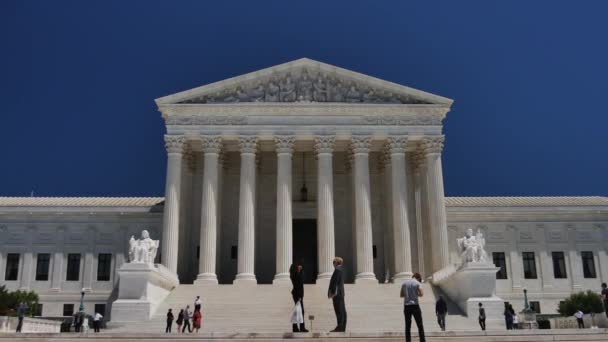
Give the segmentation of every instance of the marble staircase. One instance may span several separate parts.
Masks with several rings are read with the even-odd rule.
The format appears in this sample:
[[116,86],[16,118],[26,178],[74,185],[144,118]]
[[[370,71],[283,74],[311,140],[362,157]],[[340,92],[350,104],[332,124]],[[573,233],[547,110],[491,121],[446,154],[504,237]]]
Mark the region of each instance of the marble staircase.
[[[189,304],[192,310],[195,297],[200,294],[203,302],[203,323],[202,332],[225,333],[285,333],[291,330],[290,316],[293,304],[290,285],[178,285],[160,305],[150,321],[125,324],[109,324],[110,328],[118,330],[138,328],[150,332],[163,329],[167,310],[172,307],[176,317],[179,310]],[[403,332],[404,326],[402,300],[399,296],[400,286],[396,284],[345,284],[348,317],[347,332]],[[315,332],[326,332],[334,328],[336,324],[331,300],[327,299],[327,285],[305,285],[304,308],[307,328]],[[439,331],[434,312],[435,302],[441,290],[425,282],[423,289],[425,296],[420,300],[426,331]],[[479,330],[476,320],[467,318],[454,303],[448,302],[447,329],[453,331],[470,331]],[[500,325],[495,326],[488,322],[488,329],[505,329]],[[314,315],[314,320],[311,327],[309,315]],[[417,331],[414,323],[413,331]]]

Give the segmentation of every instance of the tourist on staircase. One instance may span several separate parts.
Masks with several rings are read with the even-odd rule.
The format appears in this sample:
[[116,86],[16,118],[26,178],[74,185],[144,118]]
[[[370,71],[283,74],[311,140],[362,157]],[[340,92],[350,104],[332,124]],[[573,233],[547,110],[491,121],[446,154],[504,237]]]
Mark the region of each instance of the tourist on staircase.
[[[303,318],[304,316],[304,308],[303,299],[304,293],[303,270],[303,266],[299,263],[297,264],[295,263],[290,266],[290,277],[293,287],[291,292],[294,303],[296,306],[299,300],[301,307],[301,312]],[[297,322],[292,324],[292,332],[309,332],[305,327],[304,319],[298,326]]]
[[183,322],[184,318],[184,310],[182,309],[181,308],[176,321],[177,329],[178,334],[180,332],[181,332]]
[[194,330],[198,333],[200,328],[201,328],[202,319],[202,315],[200,311],[200,309],[195,309],[193,316],[193,326]]
[[[167,325],[166,326],[166,333],[171,333],[172,324],[174,319],[174,316],[172,312],[172,309],[168,309],[166,321]],[[178,331],[179,329],[179,324],[178,326]]]
[[329,283],[328,298],[332,299],[334,309],[337,321],[337,327],[330,332],[345,332],[347,320],[347,316],[344,299],[345,294],[344,289],[344,276],[342,267],[343,259],[339,257],[335,257],[333,263],[335,268]]
[[400,297],[404,298],[405,333],[405,338],[406,342],[411,341],[411,320],[413,316],[417,326],[420,342],[425,342],[425,337],[421,311],[419,304],[419,297],[423,297],[423,292],[421,286],[421,276],[419,273],[415,273],[412,279],[408,279],[404,281],[401,287]]
[[439,298],[436,303],[436,307],[435,309],[438,322],[439,325],[442,331],[445,331],[445,321],[447,313],[447,304],[442,295],[439,295]]
[[183,311],[183,320],[184,320],[183,324],[182,333],[184,333],[186,329],[187,328],[190,333],[192,332],[192,328],[190,322],[191,314],[189,310],[189,305],[187,305],[185,309]]
[[201,305],[202,303],[200,299],[200,296],[197,296],[194,302],[194,310],[197,311],[197,310],[200,311],[201,309]]

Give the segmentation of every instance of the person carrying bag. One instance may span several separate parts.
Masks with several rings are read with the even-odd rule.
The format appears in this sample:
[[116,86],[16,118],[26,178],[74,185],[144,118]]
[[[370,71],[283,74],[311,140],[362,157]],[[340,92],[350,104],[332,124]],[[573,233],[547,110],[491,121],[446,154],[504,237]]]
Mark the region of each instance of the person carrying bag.
[[291,316],[291,323],[299,325],[304,323],[304,318],[303,318],[301,302],[297,301],[292,311]]

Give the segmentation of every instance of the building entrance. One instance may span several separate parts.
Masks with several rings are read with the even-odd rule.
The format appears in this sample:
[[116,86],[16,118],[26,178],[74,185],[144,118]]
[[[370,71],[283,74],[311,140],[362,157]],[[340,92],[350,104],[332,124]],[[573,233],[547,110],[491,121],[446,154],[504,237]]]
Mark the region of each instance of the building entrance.
[[297,219],[293,221],[293,259],[294,263],[301,263],[303,266],[303,273],[304,283],[309,284],[315,283],[316,278],[318,271],[317,242],[317,225],[315,219]]

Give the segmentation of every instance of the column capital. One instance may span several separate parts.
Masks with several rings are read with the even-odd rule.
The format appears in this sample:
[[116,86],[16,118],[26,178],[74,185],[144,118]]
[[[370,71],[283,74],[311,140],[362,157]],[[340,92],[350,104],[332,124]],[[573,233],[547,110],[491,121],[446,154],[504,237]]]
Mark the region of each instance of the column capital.
[[294,150],[295,138],[295,136],[291,135],[275,135],[274,138],[276,149],[277,154],[281,154],[283,153],[288,154],[292,154]]
[[387,140],[386,144],[386,148],[390,155],[391,154],[395,154],[399,153],[401,154],[405,153],[406,143],[407,145],[408,137],[406,136],[390,136]]
[[209,153],[218,154],[221,152],[222,146],[222,137],[220,136],[202,136],[202,148],[204,153]]
[[422,151],[426,154],[439,154],[442,152],[444,144],[445,138],[446,137],[440,136],[438,137],[426,137],[422,139],[421,144]]
[[411,163],[414,172],[419,172],[422,167],[423,167],[425,162],[425,158],[424,153],[420,152],[413,152],[410,156],[409,161]]
[[246,153],[255,154],[257,150],[258,138],[257,136],[239,136],[239,144],[241,153]]
[[366,154],[369,153],[371,142],[371,137],[369,136],[352,136],[351,139],[350,144],[352,149],[355,154],[364,153]]
[[332,153],[334,148],[335,140],[335,136],[331,135],[316,135],[314,141],[314,149],[317,154],[328,153]]
[[184,149],[185,141],[185,137],[182,135],[165,135],[164,138],[165,143],[165,147],[167,151],[167,153],[183,153]]

